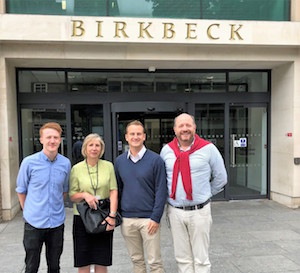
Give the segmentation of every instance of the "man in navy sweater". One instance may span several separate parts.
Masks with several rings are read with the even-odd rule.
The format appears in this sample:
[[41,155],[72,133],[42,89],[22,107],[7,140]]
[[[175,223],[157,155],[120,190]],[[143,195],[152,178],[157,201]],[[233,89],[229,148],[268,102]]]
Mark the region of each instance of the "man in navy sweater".
[[116,176],[118,184],[118,189],[120,210],[123,217],[123,222],[121,226],[121,231],[126,243],[127,247],[134,269],[134,273],[147,273],[144,255],[144,246],[147,253],[149,267],[151,272],[160,273],[164,272],[161,258],[160,241],[160,220],[163,213],[167,195],[166,173],[164,163],[160,156],[144,146],[144,142],[146,138],[145,130],[143,124],[136,120],[129,123],[126,128],[125,138],[129,145],[129,151],[122,154],[116,159],[115,168]]

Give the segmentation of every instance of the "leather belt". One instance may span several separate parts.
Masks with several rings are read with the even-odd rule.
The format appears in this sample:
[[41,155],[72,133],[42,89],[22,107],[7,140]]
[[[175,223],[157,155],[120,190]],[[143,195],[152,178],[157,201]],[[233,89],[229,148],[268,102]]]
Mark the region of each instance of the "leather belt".
[[211,201],[209,198],[208,200],[203,203],[197,205],[189,206],[174,206],[170,204],[173,207],[184,210],[196,210],[201,209]]

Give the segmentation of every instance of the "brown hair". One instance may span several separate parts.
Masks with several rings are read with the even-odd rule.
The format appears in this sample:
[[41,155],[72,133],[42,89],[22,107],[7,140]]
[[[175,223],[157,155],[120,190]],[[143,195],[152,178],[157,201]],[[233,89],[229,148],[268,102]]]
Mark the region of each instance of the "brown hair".
[[143,127],[143,132],[146,133],[145,130],[145,128],[143,124],[138,120],[134,120],[130,122],[129,122],[126,127],[125,134],[127,134],[128,128],[128,127],[132,125],[141,126]]
[[60,135],[60,137],[62,133],[62,129],[61,127],[58,123],[54,122],[49,122],[47,123],[46,123],[41,127],[39,131],[40,137],[42,137],[42,133],[44,129],[53,129],[57,131],[58,131],[58,132]]
[[103,155],[105,150],[105,144],[103,140],[99,135],[95,133],[92,133],[85,137],[85,138],[83,142],[81,152],[84,158],[86,158],[87,157],[86,152],[87,146],[90,141],[94,140],[98,140],[100,143],[101,149],[99,157],[100,159]]

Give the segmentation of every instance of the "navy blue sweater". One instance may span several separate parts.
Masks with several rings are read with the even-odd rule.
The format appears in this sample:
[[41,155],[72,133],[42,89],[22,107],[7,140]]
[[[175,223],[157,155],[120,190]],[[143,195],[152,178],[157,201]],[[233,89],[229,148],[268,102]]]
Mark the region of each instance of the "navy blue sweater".
[[147,149],[142,159],[135,163],[131,159],[127,157],[128,152],[121,154],[116,160],[115,169],[118,186],[119,202],[121,213],[123,217],[132,218],[136,217],[141,218],[150,218],[156,222],[159,223],[163,213],[167,195],[167,189],[166,174],[164,162],[160,156],[154,152]]

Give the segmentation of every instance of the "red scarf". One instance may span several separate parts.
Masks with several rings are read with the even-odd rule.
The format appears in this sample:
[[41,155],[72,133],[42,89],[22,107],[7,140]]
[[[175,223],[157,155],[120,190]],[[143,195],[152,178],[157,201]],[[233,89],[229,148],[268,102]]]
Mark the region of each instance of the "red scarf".
[[174,152],[176,157],[176,160],[174,165],[172,181],[172,192],[170,197],[174,199],[175,201],[175,195],[177,184],[178,176],[180,171],[182,178],[184,190],[185,190],[187,197],[188,200],[193,200],[192,193],[191,173],[190,170],[189,155],[205,146],[211,142],[209,142],[201,138],[197,135],[195,135],[195,140],[190,150],[186,151],[180,151],[178,144],[178,141],[176,137],[169,143],[168,144]]

